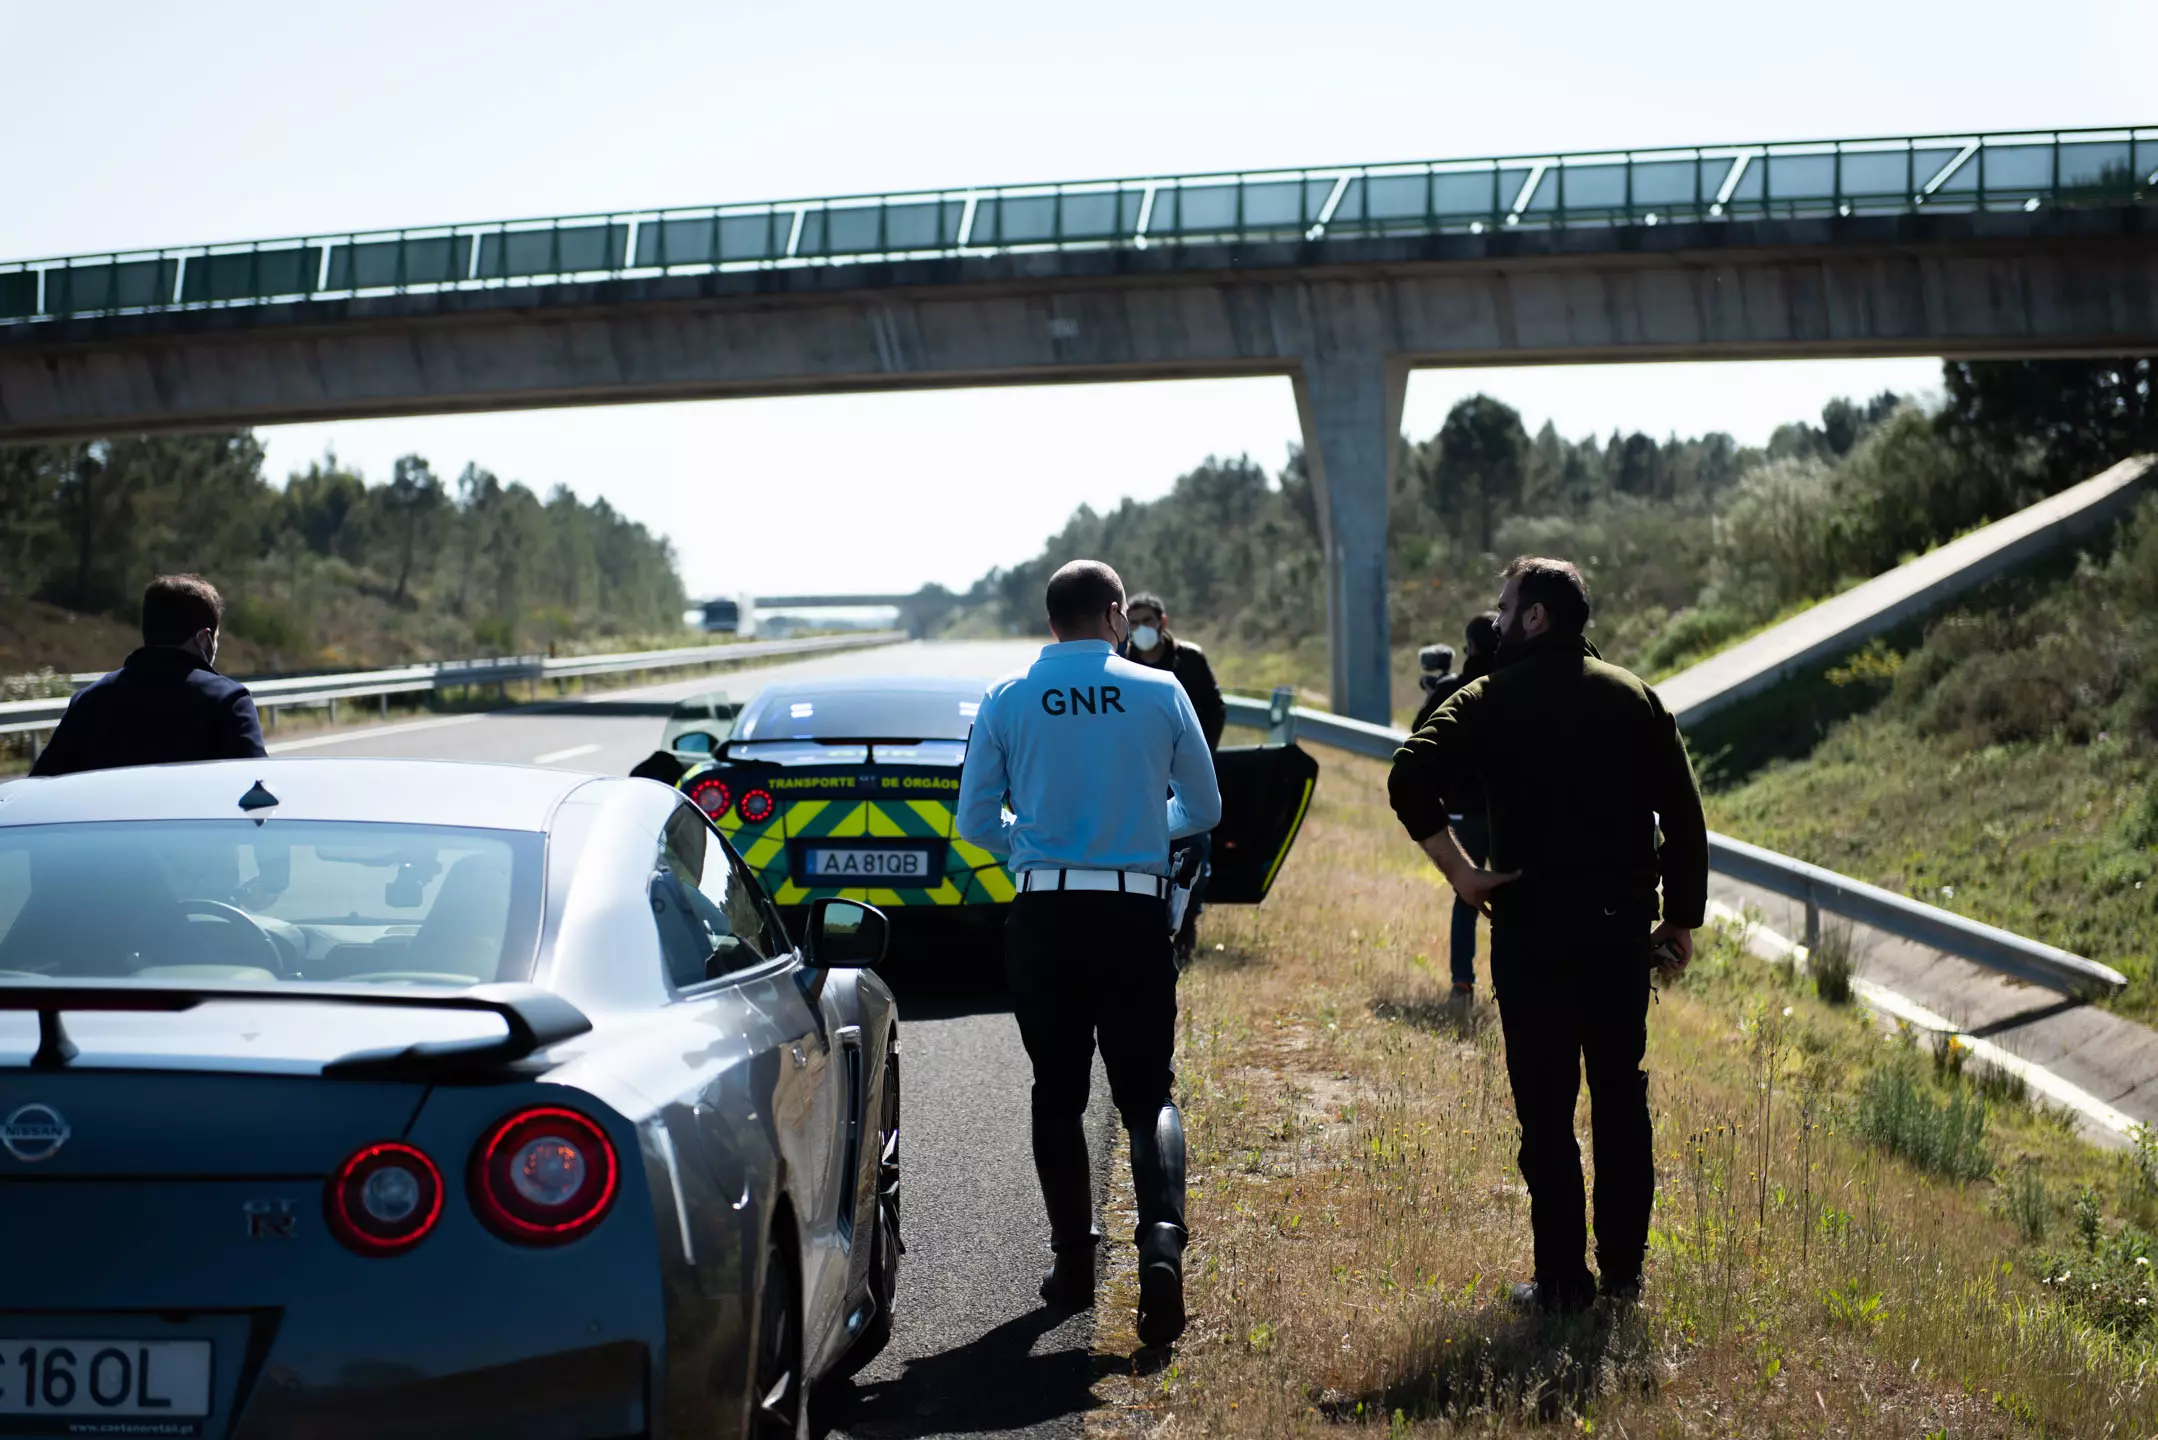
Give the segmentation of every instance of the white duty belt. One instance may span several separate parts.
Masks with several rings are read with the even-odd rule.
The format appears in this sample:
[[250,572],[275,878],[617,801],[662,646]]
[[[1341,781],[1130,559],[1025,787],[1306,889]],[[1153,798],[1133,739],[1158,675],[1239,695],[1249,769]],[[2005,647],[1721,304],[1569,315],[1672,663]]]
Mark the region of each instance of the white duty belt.
[[1019,891],[1027,893],[1084,891],[1126,893],[1162,898],[1168,894],[1169,882],[1165,877],[1143,872],[1066,868],[1053,868],[1021,872],[1017,877]]

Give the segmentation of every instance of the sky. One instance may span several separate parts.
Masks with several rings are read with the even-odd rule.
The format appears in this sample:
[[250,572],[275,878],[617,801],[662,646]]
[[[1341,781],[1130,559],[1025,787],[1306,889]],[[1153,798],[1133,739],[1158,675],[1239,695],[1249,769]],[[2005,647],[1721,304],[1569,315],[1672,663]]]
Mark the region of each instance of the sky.
[[[2027,3],[1819,0],[1805,7],[1569,0],[1515,7],[1438,1],[1050,6],[704,3],[620,13],[565,3],[119,3],[0,0],[8,78],[4,102],[19,142],[0,146],[0,259],[354,229],[942,186],[1605,148],[2136,123],[2158,45],[2158,6],[2147,0],[2058,0],[2037,17]],[[674,539],[692,593],[964,584],[990,566],[1028,557],[1077,504],[1153,497],[1210,453],[1280,465],[1297,428],[1286,380],[1246,380],[750,400],[275,427],[262,432],[277,476],[331,450],[376,480],[407,452],[452,475],[469,459],[544,493],[559,483],[609,502]],[[1404,430],[1428,436],[1456,398],[1484,389],[1570,435],[1639,429],[1658,436],[1722,429],[1753,443],[1836,395],[1936,387],[1939,366],[1925,360],[1421,371],[1412,379]]]

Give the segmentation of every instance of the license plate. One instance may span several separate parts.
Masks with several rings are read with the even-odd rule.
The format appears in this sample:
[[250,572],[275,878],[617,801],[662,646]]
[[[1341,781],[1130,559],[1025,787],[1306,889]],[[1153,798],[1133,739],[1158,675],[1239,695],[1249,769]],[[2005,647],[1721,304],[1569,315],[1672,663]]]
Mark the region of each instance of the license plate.
[[888,881],[902,879],[927,879],[930,873],[928,852],[918,849],[876,848],[856,847],[852,848],[812,848],[806,851],[807,877],[819,880],[859,881]]
[[0,1434],[133,1435],[197,1435],[211,1407],[212,1343],[205,1340],[163,1341],[80,1338],[0,1338]]

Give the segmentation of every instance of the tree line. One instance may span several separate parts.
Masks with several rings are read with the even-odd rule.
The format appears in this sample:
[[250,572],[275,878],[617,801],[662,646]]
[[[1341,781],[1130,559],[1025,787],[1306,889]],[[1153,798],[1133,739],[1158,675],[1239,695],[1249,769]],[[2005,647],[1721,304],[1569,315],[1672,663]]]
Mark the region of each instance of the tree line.
[[[2128,454],[2158,446],[2150,359],[1944,363],[1942,398],[1931,411],[1895,394],[1829,401],[1816,421],[1792,420],[1754,448],[1721,433],[1659,440],[1639,432],[1569,440],[1548,423],[1532,437],[1514,409],[1484,394],[1458,401],[1434,436],[1404,441],[1389,527],[1389,619],[1397,642],[1455,641],[1465,617],[1489,603],[1497,562],[1519,552],[1563,553],[1585,566],[1597,601],[1596,641],[1612,657],[1655,672],[1670,668],[1776,616],[2088,477]],[[1325,609],[1317,504],[1301,455],[1272,475],[1247,457],[1206,459],[1156,501],[1126,501],[1105,513],[1082,505],[1034,558],[986,573],[972,588],[1008,631],[1041,632],[1040,596],[1054,566],[1078,554],[1108,560],[1131,585],[1162,591],[1183,631],[1259,652],[1323,648]]]
[[586,502],[565,486],[544,497],[473,464],[448,481],[418,455],[405,456],[379,484],[326,457],[277,487],[263,473],[263,447],[248,431],[0,449],[0,600],[40,600],[75,611],[132,620],[147,577],[172,570],[202,573],[228,597],[227,631],[293,668],[329,661],[369,663],[517,650],[587,636],[678,630],[686,600],[671,544],[597,499]]

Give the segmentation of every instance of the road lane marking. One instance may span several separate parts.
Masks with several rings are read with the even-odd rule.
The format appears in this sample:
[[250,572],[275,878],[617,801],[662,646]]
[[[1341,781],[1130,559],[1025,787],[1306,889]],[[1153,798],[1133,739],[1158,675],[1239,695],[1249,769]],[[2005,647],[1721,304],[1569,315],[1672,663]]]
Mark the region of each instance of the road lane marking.
[[272,754],[369,739],[377,737],[429,730],[479,722],[490,717],[486,714],[473,714],[390,725],[366,727],[269,744],[266,748]]
[[595,743],[588,743],[546,753],[533,757],[531,764],[543,766],[595,753],[603,749],[602,745]]

